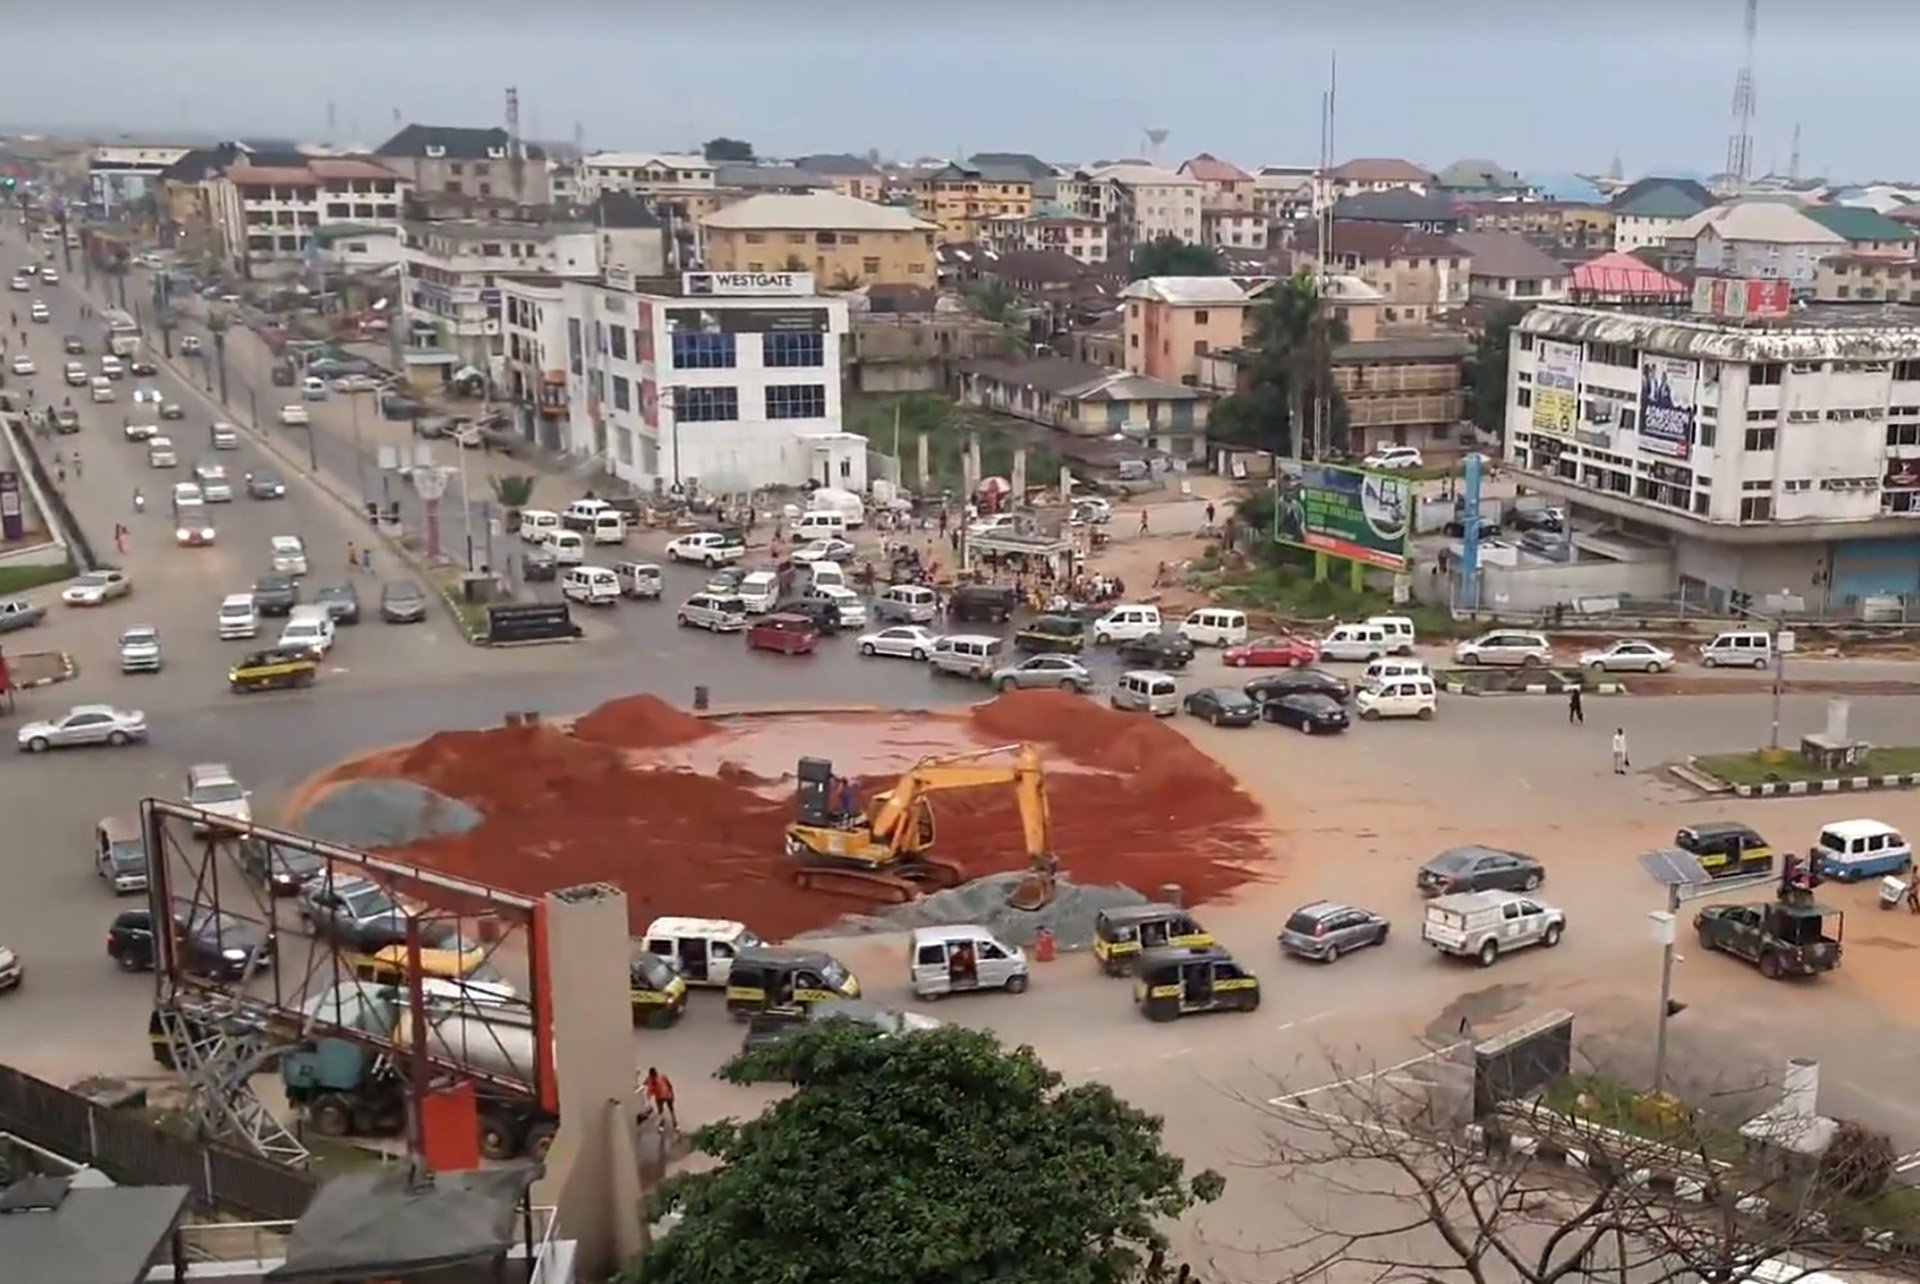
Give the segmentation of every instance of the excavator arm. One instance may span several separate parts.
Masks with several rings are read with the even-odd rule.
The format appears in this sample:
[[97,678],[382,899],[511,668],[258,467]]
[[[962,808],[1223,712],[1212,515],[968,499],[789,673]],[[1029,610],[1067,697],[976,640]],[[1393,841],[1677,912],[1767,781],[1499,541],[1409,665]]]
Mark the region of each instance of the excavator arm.
[[1014,786],[1030,873],[1009,899],[1016,908],[1035,909],[1053,900],[1058,864],[1053,852],[1044,771],[1038,753],[1028,744],[1002,746],[952,758],[925,760],[907,772],[890,792],[880,796],[868,824],[875,840],[899,852],[913,840],[910,827],[918,805],[934,792],[1006,784]]

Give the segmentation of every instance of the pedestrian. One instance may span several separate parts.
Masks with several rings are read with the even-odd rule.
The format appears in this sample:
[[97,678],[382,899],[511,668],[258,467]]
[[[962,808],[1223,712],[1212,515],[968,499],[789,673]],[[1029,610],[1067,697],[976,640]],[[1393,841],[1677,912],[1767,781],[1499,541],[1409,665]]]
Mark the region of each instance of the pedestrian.
[[1905,900],[1911,914],[1920,915],[1920,877],[1915,876],[1913,871],[1909,871],[1905,894]]
[[653,1067],[649,1067],[646,1073],[644,1084],[647,1097],[653,1108],[657,1127],[664,1132],[670,1124],[674,1131],[678,1132],[678,1125],[673,1084],[669,1078]]
[[1625,774],[1630,766],[1626,735],[1623,728],[1616,728],[1611,741],[1613,768],[1615,774]]
[[372,563],[373,553],[371,547],[361,549],[360,562],[362,571],[371,577],[373,571]]
[[78,479],[82,474],[82,462],[80,453],[76,448],[72,455],[72,460],[75,478]]
[[126,551],[126,541],[127,529],[123,524],[115,522],[113,536],[117,552],[124,557]]
[[1575,684],[1569,688],[1568,715],[1568,723],[1584,725],[1584,714],[1582,698],[1582,686]]
[[1149,534],[1149,517],[1147,511],[1143,509],[1140,514],[1138,532],[1140,536],[1145,536]]
[[346,560],[347,569],[350,575],[359,570],[359,559],[355,544],[350,540],[347,545]]
[[1205,512],[1206,526],[1210,529],[1215,525],[1216,513],[1216,508],[1213,502],[1209,501],[1206,505]]

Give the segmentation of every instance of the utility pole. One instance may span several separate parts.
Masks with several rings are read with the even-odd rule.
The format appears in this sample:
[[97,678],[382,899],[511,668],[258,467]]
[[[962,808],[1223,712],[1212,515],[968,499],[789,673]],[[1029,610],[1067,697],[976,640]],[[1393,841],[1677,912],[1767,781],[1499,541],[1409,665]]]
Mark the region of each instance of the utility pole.
[[1676,957],[1676,939],[1682,898],[1683,884],[1672,882],[1667,885],[1667,905],[1663,931],[1664,941],[1652,1084],[1653,1094],[1659,1094],[1664,1087],[1668,1042],[1668,1026],[1670,1015],[1673,965]]

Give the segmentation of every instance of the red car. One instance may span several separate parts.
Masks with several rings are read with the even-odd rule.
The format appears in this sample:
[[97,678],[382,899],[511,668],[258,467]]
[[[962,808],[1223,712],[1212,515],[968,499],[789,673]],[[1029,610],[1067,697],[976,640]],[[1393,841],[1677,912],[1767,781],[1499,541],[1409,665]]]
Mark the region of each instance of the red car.
[[1310,638],[1288,634],[1251,639],[1245,643],[1228,648],[1223,653],[1224,662],[1230,667],[1291,667],[1313,663],[1318,657],[1318,644]]
[[812,653],[817,648],[818,632],[812,621],[800,615],[780,613],[767,615],[754,622],[745,634],[748,649],[764,649],[791,655]]

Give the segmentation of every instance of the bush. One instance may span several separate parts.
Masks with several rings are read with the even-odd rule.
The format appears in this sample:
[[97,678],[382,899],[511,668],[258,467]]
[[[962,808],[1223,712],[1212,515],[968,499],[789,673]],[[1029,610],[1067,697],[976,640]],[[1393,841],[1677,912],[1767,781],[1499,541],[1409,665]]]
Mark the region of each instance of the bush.
[[1879,1194],[1890,1180],[1896,1160],[1895,1146],[1887,1134],[1871,1130],[1855,1121],[1839,1121],[1834,1138],[1820,1160],[1819,1175],[1822,1186],[1828,1192],[1856,1199],[1869,1199]]

